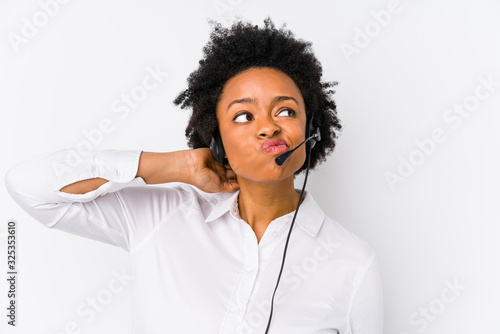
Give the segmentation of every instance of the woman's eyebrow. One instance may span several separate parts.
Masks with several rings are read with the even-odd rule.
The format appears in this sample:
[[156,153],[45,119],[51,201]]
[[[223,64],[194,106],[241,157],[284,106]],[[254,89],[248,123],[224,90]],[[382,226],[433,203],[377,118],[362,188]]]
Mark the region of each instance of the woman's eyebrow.
[[[237,99],[230,102],[227,108],[227,111],[233,104],[240,103],[244,103],[257,104],[257,100],[254,99],[249,97],[244,97],[246,98]],[[293,97],[289,96],[277,96],[273,98],[272,104],[283,101],[287,100],[291,100],[295,101],[296,104],[299,105],[298,101]]]

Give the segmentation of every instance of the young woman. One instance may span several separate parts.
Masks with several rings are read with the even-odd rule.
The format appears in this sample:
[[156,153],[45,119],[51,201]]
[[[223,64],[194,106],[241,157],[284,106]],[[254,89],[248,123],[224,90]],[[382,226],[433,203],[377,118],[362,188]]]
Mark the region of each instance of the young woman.
[[[6,182],[10,194],[25,210],[44,225],[121,247],[130,254],[135,278],[132,284],[133,332],[144,334],[175,333],[281,333],[320,334],[333,333],[382,334],[382,293],[376,257],[371,247],[324,214],[309,192],[302,192],[294,188],[294,175],[318,165],[333,149],[340,126],[330,88],[336,84],[321,82],[322,68],[312,51],[310,43],[295,39],[292,33],[283,28],[277,29],[268,17],[263,28],[238,21],[228,30],[216,23],[198,69],[188,77],[188,88],[173,101],[183,108],[193,108],[186,134],[191,150],[161,153],[135,151],[103,150],[80,156],[73,150],[64,150],[37,157],[14,167],[7,173]],[[277,157],[295,150],[280,166],[276,161]],[[163,187],[148,187],[144,185],[179,182]]]

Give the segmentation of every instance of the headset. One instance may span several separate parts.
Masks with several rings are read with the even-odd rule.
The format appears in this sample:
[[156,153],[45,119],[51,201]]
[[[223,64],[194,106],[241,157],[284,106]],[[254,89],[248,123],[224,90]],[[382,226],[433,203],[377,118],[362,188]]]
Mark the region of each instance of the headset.
[[[321,140],[320,130],[319,127],[313,127],[313,121],[314,115],[312,115],[307,129],[306,130],[306,139],[295,148],[282,154],[275,159],[275,163],[279,166],[284,164],[295,150],[299,148],[302,144],[306,143],[306,152],[308,149],[307,160],[307,167],[303,185],[299,198],[299,200],[290,227],[284,249],[282,262],[276,285],[272,296],[270,313],[265,333],[268,334],[273,312],[274,297],[278,287],[284,266],[286,254],[291,233],[299,208],[301,204],[306,184],[310,166],[311,152],[316,143]],[[224,163],[224,157],[225,153],[220,134],[218,129],[216,129],[212,138],[210,146],[213,158],[217,163],[222,164]],[[340,332],[336,329],[337,333]]]
[[[280,164],[277,159],[277,164],[281,166],[288,158],[293,152],[303,144],[306,143],[306,151],[307,148],[311,149],[315,146],[316,142],[321,140],[321,137],[319,127],[314,128],[313,123],[314,115],[312,115],[309,124],[308,128],[306,130],[306,140],[304,141],[292,150],[285,153],[277,158],[284,156],[287,157]],[[223,165],[225,157],[224,159],[225,152],[219,130],[220,129],[216,128],[210,143],[210,148],[213,159],[218,163]],[[311,136],[310,134],[314,134]]]

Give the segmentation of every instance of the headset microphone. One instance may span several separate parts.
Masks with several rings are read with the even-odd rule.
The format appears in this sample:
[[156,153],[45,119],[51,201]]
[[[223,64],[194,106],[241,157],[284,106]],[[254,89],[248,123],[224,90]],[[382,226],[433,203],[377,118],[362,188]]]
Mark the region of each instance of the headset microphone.
[[321,140],[321,138],[319,128],[316,128],[316,132],[311,136],[305,140],[300,144],[292,150],[286,152],[282,154],[275,159],[275,163],[279,166],[281,166],[289,159],[293,152],[299,148],[302,145],[310,140],[312,140],[310,145],[312,149],[313,148],[316,142]]

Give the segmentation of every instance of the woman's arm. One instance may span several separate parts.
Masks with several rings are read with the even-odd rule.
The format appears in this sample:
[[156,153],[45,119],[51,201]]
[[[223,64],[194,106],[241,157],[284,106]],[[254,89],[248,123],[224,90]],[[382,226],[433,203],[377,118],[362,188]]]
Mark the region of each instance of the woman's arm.
[[239,187],[234,174],[229,168],[215,163],[208,148],[165,153],[150,153],[137,150],[99,150],[87,152],[83,156],[75,150],[62,150],[38,156],[13,166],[5,176],[6,187],[11,196],[28,214],[47,227],[59,229],[74,234],[119,246],[129,251],[168,216],[168,212],[179,207],[180,203],[196,196],[191,190],[184,187],[143,187],[147,183],[185,182],[193,185],[206,192],[223,191],[233,191]]
[[[212,157],[209,149],[205,148],[200,149],[176,151],[162,153],[142,152],[140,156],[138,169],[136,177],[140,177],[148,184],[156,184],[174,182],[181,182],[193,185],[206,192],[232,192],[238,189],[238,185],[235,174],[229,167],[216,164]],[[63,187],[59,191],[72,194],[84,194],[97,189],[109,180],[101,178],[93,178],[76,182]]]
[[358,285],[357,285],[351,309],[351,314],[350,318],[352,334],[383,334],[383,300],[381,276],[379,266],[375,255],[373,255],[368,266],[364,272]]

